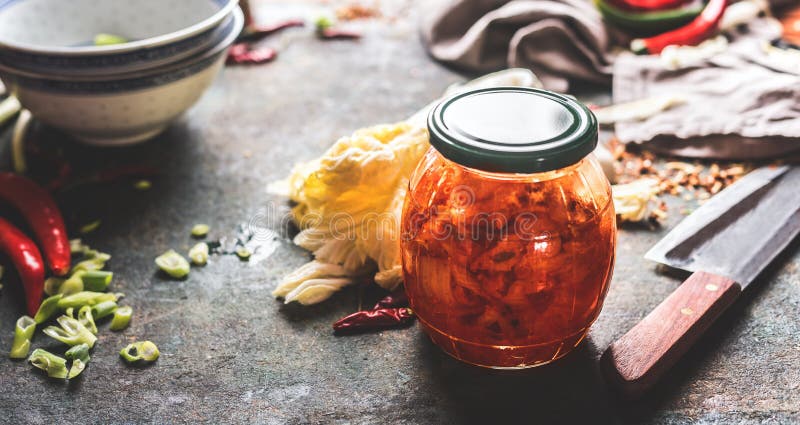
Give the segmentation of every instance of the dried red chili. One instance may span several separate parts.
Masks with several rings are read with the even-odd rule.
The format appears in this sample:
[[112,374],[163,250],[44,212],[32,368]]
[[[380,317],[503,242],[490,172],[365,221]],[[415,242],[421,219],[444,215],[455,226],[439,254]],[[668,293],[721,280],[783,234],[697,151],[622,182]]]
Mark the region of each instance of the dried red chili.
[[5,201],[22,213],[32,229],[41,245],[50,268],[56,275],[64,275],[69,271],[71,259],[70,247],[63,218],[53,198],[42,188],[32,181],[17,174],[5,172],[0,174],[0,200]]
[[382,308],[407,307],[409,305],[409,301],[404,289],[400,289],[386,296],[377,302],[373,309],[374,310]]
[[317,32],[318,37],[325,40],[346,39],[357,39],[361,38],[361,33],[350,30],[346,30],[333,28],[327,28],[321,29]]
[[409,323],[414,320],[415,315],[410,308],[380,308],[372,310],[356,312],[345,317],[333,324],[334,331],[339,332],[348,332],[368,330],[378,330],[396,327],[402,325]]
[[287,28],[296,27],[302,27],[306,24],[303,20],[295,19],[291,19],[268,25],[262,25],[250,24],[246,26],[242,33],[237,39],[240,41],[249,40],[247,41],[257,40]]
[[238,43],[231,46],[228,56],[227,61],[228,64],[260,64],[272,61],[277,57],[277,53],[274,49],[270,48],[251,49],[250,45],[246,43]]
[[44,266],[40,252],[36,245],[21,231],[4,219],[0,218],[0,252],[5,253],[12,261],[21,279],[24,289],[28,314],[33,317],[38,309],[42,298],[45,272]]
[[631,42],[631,49],[637,53],[659,54],[666,47],[670,45],[694,45],[698,44],[706,39],[718,29],[718,25],[723,15],[728,4],[728,0],[710,0],[700,15],[688,24],[677,29],[648,38],[636,39]]

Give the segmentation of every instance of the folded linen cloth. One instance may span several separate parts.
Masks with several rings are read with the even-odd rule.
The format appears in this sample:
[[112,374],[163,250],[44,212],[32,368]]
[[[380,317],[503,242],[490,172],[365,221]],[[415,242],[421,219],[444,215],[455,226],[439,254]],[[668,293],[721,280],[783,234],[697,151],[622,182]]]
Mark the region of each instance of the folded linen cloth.
[[600,14],[590,0],[433,0],[424,2],[422,29],[423,39],[432,56],[441,61],[474,71],[484,72],[509,67],[519,67],[531,69],[549,90],[567,91],[569,80],[580,80],[610,85],[612,66],[612,47],[626,44],[627,38],[620,32],[606,26]]
[[770,47],[768,41],[780,37],[780,26],[769,17],[749,23],[746,33],[728,34],[732,39],[727,49],[702,61],[680,69],[669,69],[659,56],[620,55],[614,64],[613,101],[619,103],[653,97],[679,95],[685,102],[640,121],[620,122],[615,127],[617,138],[624,143],[642,143],[655,152],[690,157],[740,160],[749,159],[779,159],[800,152],[800,63],[788,64],[773,55],[787,53]]

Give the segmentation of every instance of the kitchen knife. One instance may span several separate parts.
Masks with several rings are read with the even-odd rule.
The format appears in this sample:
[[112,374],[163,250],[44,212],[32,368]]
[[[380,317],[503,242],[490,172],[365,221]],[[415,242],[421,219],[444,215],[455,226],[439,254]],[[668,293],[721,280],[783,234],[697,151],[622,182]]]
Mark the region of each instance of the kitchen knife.
[[760,168],[750,173],[712,198],[680,223],[647,253],[645,258],[694,273],[640,322],[608,348],[601,359],[602,367],[611,382],[629,397],[637,397],[651,387],[689,348],[776,256],[785,249],[800,231],[800,167],[781,166]]

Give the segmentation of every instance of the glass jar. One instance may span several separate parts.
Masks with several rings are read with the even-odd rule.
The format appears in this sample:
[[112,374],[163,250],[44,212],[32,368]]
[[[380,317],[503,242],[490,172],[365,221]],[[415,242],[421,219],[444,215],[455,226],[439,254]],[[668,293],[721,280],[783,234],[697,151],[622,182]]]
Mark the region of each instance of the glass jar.
[[447,99],[433,109],[428,119],[431,147],[412,176],[403,211],[401,244],[404,280],[411,306],[434,343],[457,359],[480,366],[496,368],[524,368],[546,364],[568,353],[581,342],[601,310],[612,274],[616,240],[616,224],[610,186],[592,152],[597,144],[597,123],[591,111],[571,98],[542,90],[506,87],[471,91]]

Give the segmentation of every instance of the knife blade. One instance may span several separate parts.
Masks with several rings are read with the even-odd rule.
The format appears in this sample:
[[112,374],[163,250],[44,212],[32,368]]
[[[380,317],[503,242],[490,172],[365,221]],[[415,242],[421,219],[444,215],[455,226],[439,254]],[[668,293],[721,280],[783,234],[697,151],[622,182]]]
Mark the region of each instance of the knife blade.
[[627,396],[635,398],[647,391],[691,346],[702,334],[739,296],[743,288],[749,286],[764,269],[787,247],[800,231],[800,167],[762,167],[752,172],[718,194],[681,222],[646,254],[645,258],[694,273],[646,317],[623,336],[609,346],[602,358],[603,369],[610,381]]
[[665,237],[645,254],[645,258],[673,267],[689,271],[704,271],[724,276],[736,281],[744,288],[787,246],[800,231],[798,210],[800,206],[800,168],[782,167],[764,167],[752,172],[718,194],[679,224]]

